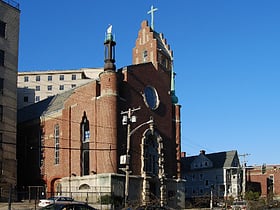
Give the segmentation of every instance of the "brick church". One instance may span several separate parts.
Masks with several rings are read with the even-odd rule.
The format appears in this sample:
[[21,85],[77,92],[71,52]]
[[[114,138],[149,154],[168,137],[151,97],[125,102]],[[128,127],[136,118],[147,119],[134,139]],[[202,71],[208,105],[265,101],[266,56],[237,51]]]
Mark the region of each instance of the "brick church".
[[182,206],[184,202],[184,192],[180,169],[181,135],[180,105],[175,94],[173,64],[173,53],[162,34],[155,31],[149,26],[147,21],[143,21],[141,25],[133,52],[133,64],[119,69],[115,65],[115,49],[116,45],[111,26],[107,29],[104,45],[105,50],[104,71],[100,73],[97,79],[91,80],[87,83],[19,110],[18,121],[18,138],[17,142],[18,156],[18,190],[39,186],[40,196],[65,195],[94,204],[103,202],[106,197],[111,199],[109,203],[117,205],[117,199],[120,205],[132,206],[153,204],[176,207]]

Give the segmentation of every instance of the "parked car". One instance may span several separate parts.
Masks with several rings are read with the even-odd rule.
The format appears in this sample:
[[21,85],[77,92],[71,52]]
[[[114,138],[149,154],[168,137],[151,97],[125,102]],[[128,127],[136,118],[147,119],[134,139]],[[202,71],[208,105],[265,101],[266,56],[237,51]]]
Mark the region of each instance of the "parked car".
[[40,209],[43,210],[98,210],[84,203],[74,202],[76,203],[70,202],[68,203],[54,203],[46,206]]
[[74,200],[73,198],[64,196],[53,196],[55,197],[51,197],[47,199],[41,199],[39,202],[38,206],[43,207],[44,207],[51,204],[56,203],[66,203],[73,202]]

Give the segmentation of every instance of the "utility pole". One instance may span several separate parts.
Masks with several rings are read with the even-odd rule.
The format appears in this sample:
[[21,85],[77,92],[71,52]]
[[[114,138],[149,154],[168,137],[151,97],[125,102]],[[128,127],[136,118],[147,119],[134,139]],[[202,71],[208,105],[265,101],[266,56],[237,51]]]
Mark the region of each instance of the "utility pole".
[[214,209],[213,208],[213,185],[211,185],[211,190],[210,194],[211,192],[210,197],[210,210]]
[[251,154],[245,153],[246,154],[241,154],[238,156],[243,157],[242,166],[245,166],[246,168],[246,164],[247,162],[246,157],[250,155]]
[[[132,117],[132,113],[141,109],[139,108],[141,107],[134,109],[129,108],[127,112],[123,112],[120,114],[127,114],[127,144],[126,155],[126,159],[125,163],[126,163],[125,171],[126,175],[125,186],[125,207],[128,207],[128,202],[129,184],[129,174],[132,172],[129,170],[130,160],[130,133],[131,123],[136,122],[136,118]],[[124,117],[123,119],[125,119]],[[124,123],[124,120],[123,121]]]
[[247,162],[246,157],[250,155],[251,154],[246,153],[245,154],[241,154],[238,156],[243,157],[243,161],[241,165],[243,173],[242,182],[242,195],[243,199],[245,197],[246,187],[246,164]]
[[127,111],[123,111],[122,110],[121,115],[123,115],[122,122],[123,125],[127,125],[127,142],[126,155],[122,155],[121,158],[121,164],[125,164],[125,168],[123,169],[121,169],[125,171],[125,195],[124,197],[125,201],[125,205],[126,209],[128,206],[128,202],[129,186],[129,175],[131,172],[129,168],[130,164],[130,136],[137,130],[144,125],[149,124],[152,126],[153,126],[153,120],[151,117],[150,120],[139,125],[131,131],[131,124],[136,122],[136,116],[133,115],[134,112],[140,110],[141,108],[139,107],[137,108],[132,108],[134,109],[129,108]]

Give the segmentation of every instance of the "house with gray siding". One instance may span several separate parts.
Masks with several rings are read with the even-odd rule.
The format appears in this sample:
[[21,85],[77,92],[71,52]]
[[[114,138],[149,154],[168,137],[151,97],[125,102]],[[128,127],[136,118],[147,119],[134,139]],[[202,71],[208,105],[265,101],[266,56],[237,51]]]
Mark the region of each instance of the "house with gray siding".
[[182,178],[186,180],[185,193],[186,191],[186,200],[193,200],[196,198],[210,198],[211,194],[216,199],[227,199],[231,198],[236,199],[241,195],[242,189],[242,171],[238,156],[237,150],[207,154],[206,154],[205,150],[201,150],[198,156],[182,157]]

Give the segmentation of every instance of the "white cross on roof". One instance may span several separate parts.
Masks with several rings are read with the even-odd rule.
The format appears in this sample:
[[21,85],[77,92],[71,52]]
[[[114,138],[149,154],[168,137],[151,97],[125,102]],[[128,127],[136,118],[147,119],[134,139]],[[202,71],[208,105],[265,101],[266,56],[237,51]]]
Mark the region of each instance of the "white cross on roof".
[[151,8],[152,9],[148,11],[147,14],[151,14],[151,28],[154,29],[154,12],[158,10],[158,8],[154,8],[152,4]]

